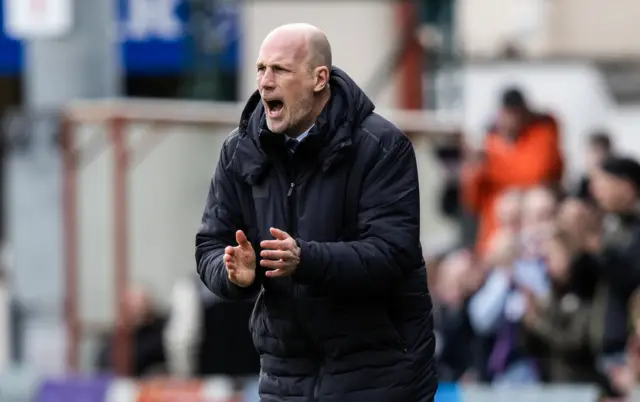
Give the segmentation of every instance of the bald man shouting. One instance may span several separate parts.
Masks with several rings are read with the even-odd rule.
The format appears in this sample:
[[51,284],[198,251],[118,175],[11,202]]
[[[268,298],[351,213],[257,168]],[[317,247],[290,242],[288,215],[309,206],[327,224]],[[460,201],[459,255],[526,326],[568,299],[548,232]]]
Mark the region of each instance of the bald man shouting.
[[226,299],[258,298],[249,326],[261,358],[260,401],[385,402],[432,402],[437,385],[434,363],[434,341],[431,305],[420,241],[420,208],[416,158],[410,141],[397,127],[375,113],[373,103],[346,73],[332,66],[331,48],[325,34],[307,24],[289,24],[278,28],[265,37],[255,66],[258,90],[248,100],[238,126],[225,141],[209,191],[201,227],[196,237],[198,273],[212,292]]

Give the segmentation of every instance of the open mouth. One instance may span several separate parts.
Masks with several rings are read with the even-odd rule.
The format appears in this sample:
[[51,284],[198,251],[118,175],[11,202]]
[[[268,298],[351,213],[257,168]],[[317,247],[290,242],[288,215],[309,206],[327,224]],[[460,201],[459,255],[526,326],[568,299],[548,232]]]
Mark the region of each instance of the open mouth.
[[265,102],[267,107],[267,111],[271,118],[272,117],[277,117],[281,112],[283,110],[284,104],[281,100],[268,100]]

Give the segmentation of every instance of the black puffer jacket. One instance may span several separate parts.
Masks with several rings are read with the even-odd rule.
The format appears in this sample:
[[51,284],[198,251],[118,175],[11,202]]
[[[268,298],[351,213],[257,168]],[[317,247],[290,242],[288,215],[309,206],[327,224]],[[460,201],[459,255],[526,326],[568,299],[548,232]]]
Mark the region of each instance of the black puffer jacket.
[[[417,166],[412,144],[397,127],[373,112],[374,106],[358,86],[341,70],[333,68],[331,81],[332,98],[308,136],[298,147],[292,160],[287,156],[283,136],[270,133],[266,127],[263,107],[258,92],[251,97],[242,115],[239,129],[231,134],[224,144],[208,197],[201,228],[196,239],[196,256],[200,277],[214,293],[225,298],[244,298],[260,293],[250,323],[254,343],[261,356],[260,392],[262,401],[425,402],[433,400],[437,385],[434,361],[434,343],[431,304],[419,239],[420,213]],[[259,242],[271,238],[269,227],[283,229],[299,240],[302,261],[292,277],[270,279],[259,267],[256,284],[243,290],[229,282],[222,259],[224,247],[235,244],[234,234],[237,229],[244,230],[259,256]]]

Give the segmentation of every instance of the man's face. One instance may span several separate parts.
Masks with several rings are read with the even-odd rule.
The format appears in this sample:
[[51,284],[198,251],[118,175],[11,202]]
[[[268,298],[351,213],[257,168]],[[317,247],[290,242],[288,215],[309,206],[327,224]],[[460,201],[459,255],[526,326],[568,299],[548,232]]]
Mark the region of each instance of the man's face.
[[499,131],[510,136],[515,136],[521,131],[523,118],[523,111],[518,108],[513,108],[503,107],[500,111],[498,117],[498,127]]
[[307,44],[299,38],[288,38],[282,35],[277,35],[267,38],[260,49],[257,65],[257,84],[265,108],[267,125],[272,132],[296,135],[309,128],[313,121],[308,121],[314,106],[314,74],[309,71]]
[[605,211],[614,213],[619,212],[628,212],[633,208],[636,202],[636,190],[632,184],[626,180],[620,178],[610,174],[601,169],[596,169],[591,176],[590,186],[594,197],[598,203]]

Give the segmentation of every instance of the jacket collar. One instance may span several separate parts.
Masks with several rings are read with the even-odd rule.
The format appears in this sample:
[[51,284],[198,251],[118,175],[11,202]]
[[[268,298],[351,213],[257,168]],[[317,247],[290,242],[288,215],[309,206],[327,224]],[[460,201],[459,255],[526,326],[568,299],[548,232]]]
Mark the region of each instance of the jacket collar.
[[[311,150],[321,162],[322,169],[326,171],[343,159],[353,145],[353,134],[363,120],[373,112],[375,106],[349,76],[335,66],[332,70],[330,83],[332,94],[331,98],[320,115],[305,141],[303,145]],[[264,109],[259,92],[255,91],[249,99],[242,112],[239,127],[239,137],[228,168],[238,174],[243,180],[251,185],[261,182],[268,168],[279,155],[277,150],[284,145],[284,136],[273,133],[267,128]]]

